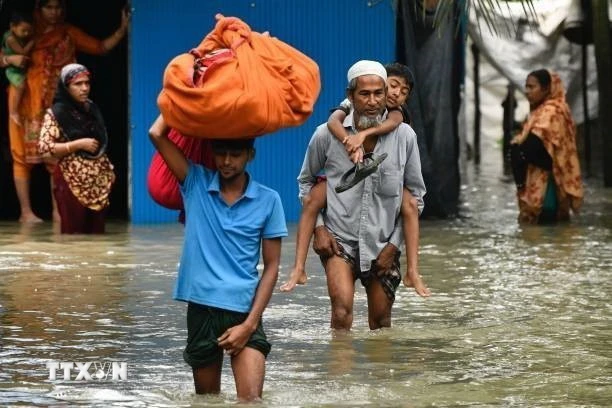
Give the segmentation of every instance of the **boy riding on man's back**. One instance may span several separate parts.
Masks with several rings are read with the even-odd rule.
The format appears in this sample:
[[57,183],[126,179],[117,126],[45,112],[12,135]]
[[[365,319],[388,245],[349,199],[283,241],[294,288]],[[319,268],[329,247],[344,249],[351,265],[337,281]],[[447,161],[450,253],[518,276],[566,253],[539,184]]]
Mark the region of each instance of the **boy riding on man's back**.
[[[347,153],[355,164],[363,160],[363,143],[370,137],[385,134],[395,129],[402,123],[410,123],[406,103],[414,84],[414,79],[409,69],[404,65],[396,63],[386,65],[387,75],[387,118],[377,126],[367,128],[356,133],[349,135],[343,124],[344,119],[350,112],[352,107],[347,98],[336,108],[331,113],[327,125],[331,133],[344,144]],[[296,253],[294,266],[287,281],[280,287],[280,291],[292,291],[297,284],[304,284],[308,278],[305,269],[306,258],[310,241],[316,224],[317,228],[322,227],[321,222],[317,223],[317,217],[326,204],[326,182],[320,182],[311,189],[310,193],[302,201],[303,208],[301,217],[299,222],[296,243]],[[403,278],[404,286],[413,287],[420,296],[426,297],[430,295],[430,291],[425,285],[418,271],[418,248],[419,230],[418,217],[423,208],[418,208],[417,201],[405,187],[403,191],[401,213],[403,223],[402,226],[406,244],[407,270]]]

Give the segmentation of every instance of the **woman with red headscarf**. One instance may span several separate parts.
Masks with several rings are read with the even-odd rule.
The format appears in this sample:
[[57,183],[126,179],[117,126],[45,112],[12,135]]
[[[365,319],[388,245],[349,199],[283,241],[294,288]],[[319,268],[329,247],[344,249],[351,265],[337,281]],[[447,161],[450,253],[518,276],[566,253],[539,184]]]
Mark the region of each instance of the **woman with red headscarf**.
[[533,224],[559,221],[569,219],[570,210],[577,213],[583,201],[583,188],[576,144],[576,129],[570,109],[565,100],[565,90],[558,74],[542,69],[529,73],[526,82],[526,95],[530,105],[530,114],[521,131],[512,141],[510,151],[514,177],[516,182],[519,211],[518,222]]
[[[44,113],[51,106],[55,93],[61,68],[68,63],[75,62],[77,51],[95,55],[101,55],[113,49],[125,35],[129,20],[128,10],[123,11],[120,27],[110,36],[102,41],[90,36],[78,28],[65,22],[65,2],[61,0],[37,0],[34,12],[35,46],[31,53],[27,72],[25,93],[19,108],[21,126],[14,121],[9,121],[9,132],[11,151],[13,159],[13,175],[21,212],[19,220],[23,222],[38,222],[42,221],[32,211],[29,198],[30,176],[32,166],[43,161],[37,151],[37,145]],[[54,201],[53,217],[56,222],[60,218]],[[46,160],[48,170],[52,171],[55,162]],[[17,90],[9,85],[9,96]]]

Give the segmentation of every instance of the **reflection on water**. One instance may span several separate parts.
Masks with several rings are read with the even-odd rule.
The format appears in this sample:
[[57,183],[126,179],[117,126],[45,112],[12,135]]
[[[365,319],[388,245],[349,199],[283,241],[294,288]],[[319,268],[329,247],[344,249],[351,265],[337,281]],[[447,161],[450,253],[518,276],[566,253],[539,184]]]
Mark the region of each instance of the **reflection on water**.
[[[309,283],[290,294],[276,292],[265,315],[265,326],[274,348],[269,358],[262,406],[488,406],[607,406],[612,399],[611,343],[612,247],[612,192],[589,184],[584,214],[566,225],[522,228],[515,223],[516,208],[511,187],[493,176],[477,175],[464,187],[465,217],[454,221],[429,221],[422,223],[421,270],[434,295],[428,299],[418,298],[410,289],[399,288],[391,329],[371,332],[367,329],[365,294],[361,288],[357,290],[354,329],[350,334],[333,334],[328,327],[330,310],[323,273],[314,254],[308,258]],[[221,396],[194,397],[191,375],[181,356],[185,340],[185,305],[170,300],[183,233],[179,225],[144,227],[110,224],[108,234],[98,237],[56,235],[48,224],[25,227],[9,222],[0,225],[0,405],[111,406],[224,406],[236,400],[230,368],[225,365]],[[46,362],[127,362],[128,378],[124,381],[99,380],[75,381],[76,369],[69,381],[49,381]],[[291,238],[284,243],[281,279],[288,273],[295,245]]]

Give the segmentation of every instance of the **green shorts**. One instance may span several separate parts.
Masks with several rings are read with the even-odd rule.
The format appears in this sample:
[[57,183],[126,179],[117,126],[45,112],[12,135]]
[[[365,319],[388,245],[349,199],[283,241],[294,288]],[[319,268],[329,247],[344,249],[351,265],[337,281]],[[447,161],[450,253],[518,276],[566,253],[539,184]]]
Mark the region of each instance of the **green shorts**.
[[[193,368],[204,367],[223,359],[223,349],[219,347],[217,339],[229,328],[237,325],[245,321],[248,315],[247,313],[241,313],[197,304],[189,302],[187,312],[187,326],[188,332],[187,345],[183,353],[184,361]],[[246,346],[258,350],[266,357],[271,350],[271,346],[267,339],[260,319],[257,329],[251,336]]]
[[16,87],[19,87],[23,85],[25,80],[26,74],[25,70],[21,68],[10,66],[5,69],[5,73],[8,80],[10,84]]

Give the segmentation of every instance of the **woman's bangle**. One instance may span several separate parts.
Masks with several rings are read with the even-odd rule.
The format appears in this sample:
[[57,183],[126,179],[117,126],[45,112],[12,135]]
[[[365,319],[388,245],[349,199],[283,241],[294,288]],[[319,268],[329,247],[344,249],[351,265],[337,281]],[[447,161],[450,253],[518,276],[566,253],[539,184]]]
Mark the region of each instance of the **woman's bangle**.
[[70,146],[69,143],[71,142],[66,142],[65,146],[66,148],[67,153],[70,154],[71,152]]
[[2,58],[2,62],[4,67],[8,67],[10,65],[8,60],[7,56],[4,56],[3,54]]

